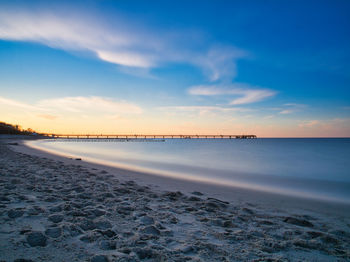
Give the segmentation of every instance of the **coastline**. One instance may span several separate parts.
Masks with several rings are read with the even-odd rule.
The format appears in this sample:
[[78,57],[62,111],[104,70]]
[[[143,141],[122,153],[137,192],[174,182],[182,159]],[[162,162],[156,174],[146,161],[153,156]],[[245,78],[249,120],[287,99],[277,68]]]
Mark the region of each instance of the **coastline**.
[[350,204],[348,203],[326,200],[319,200],[302,196],[300,197],[282,194],[255,189],[251,189],[244,187],[227,186],[204,182],[159,175],[154,173],[131,170],[126,168],[122,168],[89,161],[84,159],[77,161],[74,156],[63,154],[58,154],[30,146],[26,144],[27,140],[21,140],[17,146],[11,148],[19,152],[60,161],[62,161],[66,164],[78,164],[87,168],[91,169],[95,168],[107,171],[111,174],[115,174],[119,179],[124,181],[133,180],[141,185],[150,187],[155,190],[168,191],[181,191],[189,195],[194,191],[200,191],[208,195],[227,201],[242,203],[249,203],[250,202],[270,208],[280,209],[287,208],[289,211],[295,207],[296,211],[302,209],[309,211],[323,212],[327,215],[333,214],[350,217]]
[[[21,258],[36,261],[61,261],[67,259],[74,261],[182,261],[186,260],[199,261],[247,261],[271,260],[288,261],[309,260],[318,257],[317,261],[345,261],[350,258],[350,213],[349,205],[286,196],[238,188],[227,187],[187,181],[126,170],[77,160],[52,154],[25,146],[23,142],[17,141],[18,145],[3,145],[11,140],[1,140],[0,145],[2,150],[0,170],[2,174],[1,217],[1,243],[6,243],[0,249],[0,260],[11,261]],[[33,245],[29,240],[35,233],[42,238],[42,245]],[[21,249],[20,256],[14,250]]]

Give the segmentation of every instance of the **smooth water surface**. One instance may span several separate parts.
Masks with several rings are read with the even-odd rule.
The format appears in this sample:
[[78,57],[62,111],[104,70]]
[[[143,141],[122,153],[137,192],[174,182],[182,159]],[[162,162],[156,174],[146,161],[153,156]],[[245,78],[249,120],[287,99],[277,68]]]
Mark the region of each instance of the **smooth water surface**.
[[163,142],[139,142],[135,141],[123,142],[99,142],[56,140],[46,140],[31,141],[30,145],[49,151],[75,157],[80,157],[86,160],[104,164],[162,175],[231,186],[237,186],[285,194],[346,202],[350,202],[350,139],[251,139],[247,140],[233,139],[167,139]]

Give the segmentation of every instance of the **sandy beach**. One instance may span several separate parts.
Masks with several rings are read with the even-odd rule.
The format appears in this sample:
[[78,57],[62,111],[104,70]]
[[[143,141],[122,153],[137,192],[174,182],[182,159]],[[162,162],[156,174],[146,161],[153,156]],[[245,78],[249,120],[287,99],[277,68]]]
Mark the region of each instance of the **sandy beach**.
[[1,139],[0,144],[0,225],[0,261],[90,261],[94,262],[113,261],[350,261],[350,209],[347,205],[328,202],[322,202],[230,187],[223,187],[156,176],[91,163],[62,156],[54,155],[25,146],[22,141]]

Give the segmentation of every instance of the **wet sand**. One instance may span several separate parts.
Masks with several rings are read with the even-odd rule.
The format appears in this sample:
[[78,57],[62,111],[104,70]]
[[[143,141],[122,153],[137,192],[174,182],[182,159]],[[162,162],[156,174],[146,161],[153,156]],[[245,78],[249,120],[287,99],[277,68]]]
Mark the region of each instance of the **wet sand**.
[[[243,189],[223,187],[173,179],[108,167],[60,156],[53,155],[24,146],[21,142],[1,139],[0,147],[0,261],[105,261],[269,261],[348,261],[350,257],[350,206],[333,203],[294,198]],[[19,145],[6,145],[10,142]]]

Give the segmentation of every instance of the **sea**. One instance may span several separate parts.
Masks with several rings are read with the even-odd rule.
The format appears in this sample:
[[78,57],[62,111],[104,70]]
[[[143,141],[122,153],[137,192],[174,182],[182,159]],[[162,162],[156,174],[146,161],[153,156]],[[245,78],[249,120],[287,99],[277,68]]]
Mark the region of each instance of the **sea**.
[[92,162],[140,172],[140,176],[144,173],[148,173],[182,179],[184,183],[188,180],[220,185],[234,188],[238,187],[300,197],[312,198],[320,200],[350,203],[350,138],[260,138],[256,139],[152,139],[144,140],[140,139],[98,140],[84,140],[46,139],[27,142],[30,146],[53,153]]

